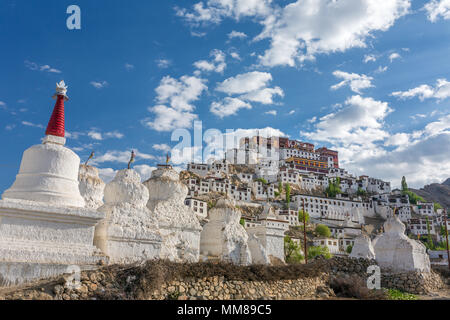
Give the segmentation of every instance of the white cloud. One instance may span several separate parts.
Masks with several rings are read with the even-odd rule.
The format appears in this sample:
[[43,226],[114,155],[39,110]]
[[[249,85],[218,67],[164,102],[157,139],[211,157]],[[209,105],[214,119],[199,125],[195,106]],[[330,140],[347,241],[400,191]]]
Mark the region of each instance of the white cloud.
[[[110,150],[100,155],[96,155],[91,161],[93,164],[106,163],[104,162],[117,163],[122,163],[126,164],[129,162],[131,155],[131,150],[127,151]],[[135,153],[135,157],[136,161],[141,159],[148,160],[152,160],[156,159],[154,155],[139,152],[137,149],[133,149]]]
[[247,109],[251,109],[252,107],[250,104],[243,101],[237,98],[226,97],[222,101],[218,102],[214,102],[211,104],[210,111],[221,118],[232,115],[236,114],[239,110],[244,108]]
[[257,102],[264,104],[273,104],[273,97],[276,95],[282,97],[284,96],[284,92],[279,86],[272,88],[265,88],[258,90],[252,91],[246,94],[240,96],[239,98],[250,101]]
[[365,55],[363,61],[364,63],[371,62],[375,62],[377,59],[375,55],[371,54],[367,55]]
[[405,91],[397,91],[392,93],[391,95],[399,98],[403,100],[412,98],[417,96],[421,101],[431,98],[437,99],[439,101],[446,99],[450,97],[450,83],[445,79],[438,79],[434,88],[428,85],[424,84],[412,89]]
[[153,147],[153,149],[161,151],[167,152],[171,150],[171,147],[169,145],[165,144],[155,144],[151,147]]
[[5,126],[5,130],[8,130],[9,131],[15,128],[17,126],[14,124],[10,124]]
[[383,140],[388,134],[382,130],[383,119],[392,111],[389,107],[387,102],[377,101],[371,98],[365,98],[358,95],[354,95],[346,100],[343,107],[339,108],[338,110],[320,118],[316,124],[314,132],[304,132],[301,134],[315,141],[324,141],[344,145],[356,144],[369,145],[375,141]]
[[157,66],[162,69],[165,68],[167,68],[172,64],[170,60],[166,59],[158,59],[157,61],[156,59]]
[[133,166],[133,169],[139,173],[141,177],[141,181],[143,182],[147,180],[151,177],[152,172],[158,168],[154,167],[148,165],[142,164],[143,165],[139,165]]
[[437,21],[439,17],[441,17],[446,20],[450,19],[450,0],[433,0],[425,4],[424,8],[427,12],[427,16],[430,21],[435,22]]
[[241,18],[254,16],[261,17],[267,16],[271,11],[270,6],[271,0],[208,0],[204,2],[199,2],[193,5],[192,11],[176,7],[176,14],[192,24],[197,25],[201,23],[217,23],[221,22],[223,18],[232,18],[239,21]]
[[360,75],[355,73],[349,73],[342,71],[338,70],[333,72],[333,75],[338,78],[343,79],[341,82],[330,87],[332,90],[336,90],[344,86],[348,85],[352,91],[357,93],[361,93],[361,90],[367,88],[374,87],[371,82],[373,78],[364,74]]
[[376,73],[383,73],[387,71],[388,69],[388,67],[387,66],[381,67],[383,66],[379,66],[377,70],[373,71]]
[[28,121],[22,121],[22,123],[21,121],[22,125],[33,127],[40,128],[44,128],[44,126],[40,124],[36,124]]
[[211,57],[212,55],[213,59],[212,61],[202,60],[195,62],[194,65],[197,69],[208,72],[215,71],[213,72],[223,73],[223,72],[226,67],[225,58],[225,54],[220,50],[216,49],[211,51],[210,55]]
[[256,102],[264,104],[273,104],[273,98],[277,95],[283,97],[285,92],[279,87],[267,88],[268,83],[272,80],[271,73],[254,71],[242,74],[239,74],[234,77],[230,77],[217,85],[216,90],[230,95],[239,95],[236,97],[227,97],[219,102],[213,102],[211,106],[210,111],[222,118],[223,117],[236,114],[238,110],[243,108],[250,109],[253,107],[247,102]]
[[295,110],[292,110],[287,114],[291,115],[295,113]]
[[231,39],[237,38],[242,39],[247,38],[247,35],[245,33],[241,32],[239,32],[234,30],[228,34],[228,38]]
[[270,110],[264,113],[266,114],[276,116],[277,115],[277,111],[275,110]]
[[37,63],[26,60],[25,59],[24,63],[27,68],[34,71],[40,71],[52,73],[61,73],[61,71],[52,67],[48,65],[38,65]]
[[260,58],[261,65],[272,66],[284,65],[293,66],[306,60],[312,60],[318,54],[336,52],[342,52],[355,47],[366,47],[365,39],[372,36],[375,31],[386,31],[393,25],[396,20],[407,13],[410,7],[410,0],[343,0],[339,1],[319,0],[300,0],[290,3],[280,10],[273,10],[273,14],[263,22],[264,28],[261,34],[257,36],[256,40],[269,38],[271,42],[271,47]]
[[[116,130],[115,131],[102,133],[98,130],[92,130],[87,133],[87,134],[89,137],[95,140],[103,140],[106,138],[114,138],[119,139],[123,138],[124,135]],[[70,138],[70,133],[69,136]]]
[[89,131],[91,132],[88,132],[88,136],[93,139],[96,140],[103,140],[103,137],[101,133],[93,131]]
[[240,55],[236,52],[231,52],[230,54],[232,58],[233,58],[240,61],[241,59]]
[[240,74],[234,77],[231,77],[218,84],[216,90],[222,92],[229,94],[242,94],[247,93],[258,90],[266,86],[272,79],[271,74],[266,72],[253,71],[248,73]]
[[134,65],[128,63],[124,63],[126,64],[124,65],[126,70],[129,71],[133,70],[135,68]]
[[90,83],[93,87],[97,89],[101,89],[107,87],[109,85],[107,81],[98,81],[100,82],[95,81],[91,81]]
[[149,111],[155,114],[154,120],[147,118],[142,120],[142,124],[158,131],[170,131],[179,128],[190,128],[194,119],[198,116],[192,113],[195,108],[192,102],[197,101],[202,93],[207,89],[206,80],[197,77],[184,75],[178,80],[166,75],[160,82],[159,86],[154,90],[157,94],[156,100],[159,104],[149,108]]
[[99,175],[102,180],[106,183],[108,183],[113,180],[116,174],[117,174],[117,170],[115,170],[111,168],[99,168]]
[[393,53],[389,55],[389,59],[392,64],[393,60],[401,58],[400,54],[393,52],[395,53]]

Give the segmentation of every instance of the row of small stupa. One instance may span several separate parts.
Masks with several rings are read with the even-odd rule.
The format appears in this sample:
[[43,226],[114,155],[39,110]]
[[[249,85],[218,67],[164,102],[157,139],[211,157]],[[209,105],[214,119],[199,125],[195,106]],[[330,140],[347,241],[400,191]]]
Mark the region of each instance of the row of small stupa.
[[[98,176],[98,170],[92,166],[80,165],[80,158],[71,150],[65,147],[65,131],[64,102],[68,100],[66,84],[62,80],[57,86],[55,96],[56,102],[42,142],[25,150],[16,179],[12,186],[4,192],[0,201],[0,286],[13,285],[36,279],[54,276],[78,268],[91,268],[97,264],[128,263],[156,258],[194,262],[205,256],[210,256],[240,264],[269,263],[269,255],[284,259],[283,246],[283,230],[268,226],[247,232],[239,223],[240,213],[235,206],[234,200],[221,199],[209,213],[209,222],[202,228],[196,215],[184,202],[188,189],[179,179],[179,174],[169,166],[158,166],[150,179],[141,184],[141,176],[132,169],[119,170],[113,180],[105,185]],[[411,250],[396,250],[396,244],[384,245],[388,264],[399,259],[410,265]],[[389,239],[378,239],[378,243],[398,239],[401,229],[395,221],[394,227],[387,226]],[[362,251],[371,249],[369,244],[365,249],[366,240],[362,239]],[[264,209],[267,215],[271,215],[271,210],[267,205]],[[414,251],[422,254],[422,248],[414,247]],[[407,258],[395,258],[396,253]],[[413,262],[413,267],[419,265]]]
[[210,222],[202,228],[196,215],[184,202],[189,189],[179,179],[179,175],[170,165],[158,166],[150,179],[143,183],[139,174],[131,169],[119,170],[113,180],[105,185],[98,175],[98,171],[95,167],[80,164],[80,158],[71,150],[65,147],[65,129],[64,102],[68,100],[66,84],[62,80],[57,86],[55,96],[56,102],[42,142],[25,150],[16,179],[12,186],[2,194],[0,202],[0,287],[18,284],[36,279],[54,276],[78,268],[88,268],[107,263],[128,263],[156,258],[194,262],[200,260],[200,248],[204,246],[204,253],[237,263],[248,264],[252,262],[250,248],[256,253],[253,262],[268,263],[268,258],[261,244],[254,236],[248,245],[248,236],[244,228],[239,224],[240,212],[235,208],[233,199],[221,199],[210,213]]

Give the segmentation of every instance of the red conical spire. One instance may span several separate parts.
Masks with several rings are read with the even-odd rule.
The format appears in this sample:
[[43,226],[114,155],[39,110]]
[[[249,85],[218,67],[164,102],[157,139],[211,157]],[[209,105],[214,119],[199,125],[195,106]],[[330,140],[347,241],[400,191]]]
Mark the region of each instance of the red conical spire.
[[67,89],[63,80],[57,86],[55,95],[53,97],[54,99],[56,95],[56,102],[50,119],[45,133],[47,135],[51,135],[65,138],[65,127],[64,104],[64,100],[68,100],[66,95]]

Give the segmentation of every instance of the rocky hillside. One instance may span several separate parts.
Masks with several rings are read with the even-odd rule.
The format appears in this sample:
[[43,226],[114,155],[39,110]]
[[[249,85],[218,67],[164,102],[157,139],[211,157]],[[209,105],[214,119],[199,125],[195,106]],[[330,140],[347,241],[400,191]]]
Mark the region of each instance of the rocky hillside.
[[439,183],[435,183],[427,185],[420,189],[410,189],[411,191],[424,198],[425,200],[440,203],[443,207],[450,208],[450,178],[449,178],[439,185]]

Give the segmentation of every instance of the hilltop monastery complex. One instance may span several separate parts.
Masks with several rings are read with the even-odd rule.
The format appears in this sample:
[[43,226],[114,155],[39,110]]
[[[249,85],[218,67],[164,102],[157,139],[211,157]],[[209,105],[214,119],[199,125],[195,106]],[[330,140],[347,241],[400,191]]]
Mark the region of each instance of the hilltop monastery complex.
[[[140,262],[150,259],[167,259],[178,262],[217,261],[221,260],[243,265],[284,263],[284,239],[287,234],[299,244],[303,239],[298,232],[303,224],[298,212],[304,208],[310,218],[309,225],[323,224],[332,231],[329,237],[309,236],[307,245],[327,247],[331,254],[374,259],[384,268],[402,271],[416,270],[428,273],[430,269],[430,259],[423,244],[406,236],[405,232],[415,235],[424,234],[429,223],[433,237],[441,237],[439,230],[444,222],[442,210],[435,210],[432,203],[411,204],[407,196],[396,190],[391,190],[390,182],[367,176],[356,177],[340,167],[338,152],[282,137],[247,137],[240,140],[238,148],[227,150],[225,158],[204,163],[189,163],[185,171],[178,173],[169,164],[159,165],[147,181],[142,182],[139,174],[131,168],[119,170],[113,180],[106,184],[100,179],[97,168],[81,163],[79,156],[65,146],[65,131],[64,104],[68,101],[67,88],[63,81],[57,85],[55,96],[56,102],[42,142],[25,150],[17,176],[11,187],[3,192],[0,202],[0,286],[9,286],[65,273],[74,266],[85,269],[107,264]],[[341,192],[333,196],[327,193],[329,185],[338,185]]]

